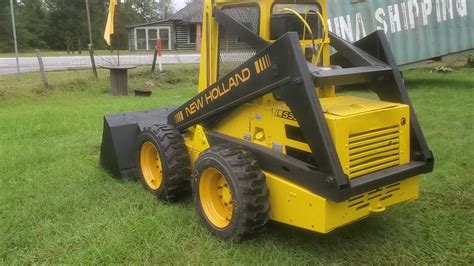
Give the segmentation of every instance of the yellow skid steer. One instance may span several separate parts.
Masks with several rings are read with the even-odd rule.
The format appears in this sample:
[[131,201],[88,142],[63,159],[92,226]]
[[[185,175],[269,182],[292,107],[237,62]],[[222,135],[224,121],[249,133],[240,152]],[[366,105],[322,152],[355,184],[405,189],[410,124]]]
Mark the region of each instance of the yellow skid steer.
[[[317,232],[326,233],[377,212],[382,212],[389,206],[417,198],[419,191],[419,174],[432,172],[434,160],[425,140],[400,73],[383,32],[375,32],[354,43],[350,43],[329,32],[326,22],[326,0],[268,0],[262,1],[204,0],[201,57],[198,94],[181,106],[105,116],[101,160],[101,165],[117,178],[126,179],[138,177],[147,189],[163,201],[175,201],[192,188],[196,212],[203,224],[212,234],[224,239],[238,241],[262,232],[270,220]],[[354,86],[373,91],[379,99],[357,97],[335,92]]]

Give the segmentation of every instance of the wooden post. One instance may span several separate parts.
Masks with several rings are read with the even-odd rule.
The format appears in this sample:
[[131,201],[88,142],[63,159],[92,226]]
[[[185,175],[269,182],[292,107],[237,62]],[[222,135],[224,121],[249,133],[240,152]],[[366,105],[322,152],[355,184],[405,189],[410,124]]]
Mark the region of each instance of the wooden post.
[[155,49],[153,57],[151,72],[153,74],[155,72],[156,62],[158,51]]
[[200,52],[201,48],[202,39],[201,32],[201,23],[197,23],[196,26],[196,51],[199,52]]
[[161,54],[162,49],[161,44],[161,40],[162,39],[158,38],[156,43],[156,47],[153,58],[152,67],[152,73],[156,72],[155,71],[156,65],[156,61],[158,57],[159,68],[160,74],[162,71],[162,63],[161,58],[162,52]]
[[35,50],[37,57],[39,65],[40,71],[42,77],[43,83],[45,88],[47,89],[51,88],[49,86],[47,75],[44,66],[41,54],[39,49],[35,49]]
[[88,0],[85,0],[86,10],[87,20],[88,24],[89,42],[88,48],[90,57],[93,74],[95,78],[95,80],[98,80],[98,76],[95,61],[93,48],[92,35],[91,24],[90,13],[89,4]]
[[94,55],[94,51],[92,47],[92,44],[89,44],[89,51],[90,57],[92,68],[93,74],[95,78],[95,80],[98,80],[98,76],[96,67]]
[[160,74],[163,70],[162,69],[162,63],[161,59],[162,55],[162,48],[161,39],[159,38],[157,38],[156,51],[157,49],[158,58],[159,68]]

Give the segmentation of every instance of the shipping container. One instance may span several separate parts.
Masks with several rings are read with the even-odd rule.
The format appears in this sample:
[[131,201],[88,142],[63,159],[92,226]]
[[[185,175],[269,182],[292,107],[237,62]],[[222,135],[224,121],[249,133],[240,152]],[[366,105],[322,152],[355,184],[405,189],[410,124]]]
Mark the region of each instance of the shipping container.
[[331,31],[351,42],[356,41],[376,30],[383,30],[386,34],[398,64],[404,68],[414,65],[428,59],[450,54],[464,52],[474,49],[474,0],[334,0],[328,2],[328,26]]

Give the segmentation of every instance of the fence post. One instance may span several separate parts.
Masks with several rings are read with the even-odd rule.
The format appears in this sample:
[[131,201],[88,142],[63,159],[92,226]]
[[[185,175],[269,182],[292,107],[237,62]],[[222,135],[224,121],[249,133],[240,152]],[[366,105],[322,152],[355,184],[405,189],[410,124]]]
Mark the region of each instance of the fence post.
[[152,64],[151,73],[153,74],[155,71],[156,64],[157,54],[158,53],[157,49],[155,49],[153,57]]
[[42,57],[39,49],[35,49],[35,50],[37,57],[39,65],[40,71],[42,78],[43,83],[45,88],[47,89],[51,88],[49,86],[47,75],[44,66]]
[[96,67],[94,55],[94,51],[92,47],[92,43],[91,45],[90,43],[88,47],[89,49],[90,58],[92,67],[93,74],[95,78],[96,82],[98,80],[98,76]]
[[162,64],[161,57],[162,53],[161,40],[159,37],[156,42],[156,47],[153,58],[152,67],[152,73],[156,72],[155,71],[157,56],[158,58],[159,68],[160,74],[162,71]]
[[162,66],[162,50],[161,39],[159,38],[158,37],[157,42],[158,59],[159,67],[160,74],[163,71]]

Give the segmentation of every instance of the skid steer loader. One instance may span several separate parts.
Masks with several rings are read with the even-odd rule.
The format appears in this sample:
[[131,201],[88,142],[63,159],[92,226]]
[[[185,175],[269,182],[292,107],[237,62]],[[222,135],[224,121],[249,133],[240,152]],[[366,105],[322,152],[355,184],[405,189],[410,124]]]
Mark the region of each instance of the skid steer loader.
[[[419,174],[432,172],[434,160],[420,128],[400,73],[383,32],[375,32],[352,44],[329,32],[326,17],[326,4],[324,0],[268,0],[262,1],[204,0],[201,57],[198,94],[181,106],[105,116],[101,160],[101,165],[117,178],[128,179],[137,176],[148,190],[164,201],[175,201],[192,186],[197,215],[208,230],[220,238],[237,241],[261,232],[270,220],[321,233],[326,233],[375,213],[384,211],[386,207],[417,198],[419,190]],[[373,91],[379,99],[372,99],[336,94],[336,90],[354,86]]]

